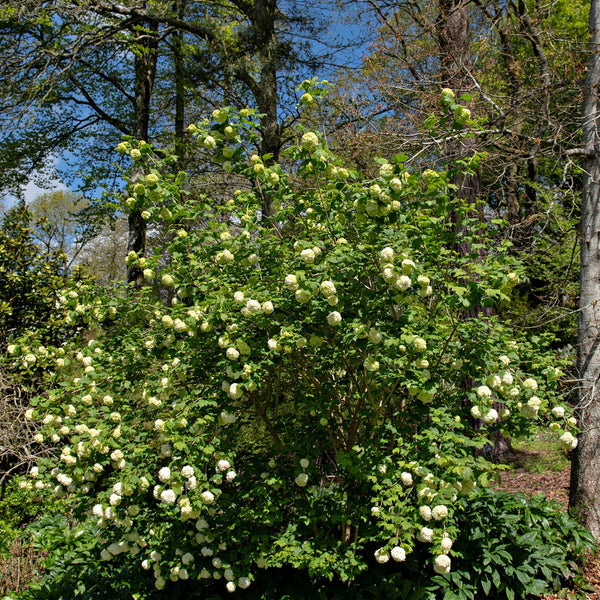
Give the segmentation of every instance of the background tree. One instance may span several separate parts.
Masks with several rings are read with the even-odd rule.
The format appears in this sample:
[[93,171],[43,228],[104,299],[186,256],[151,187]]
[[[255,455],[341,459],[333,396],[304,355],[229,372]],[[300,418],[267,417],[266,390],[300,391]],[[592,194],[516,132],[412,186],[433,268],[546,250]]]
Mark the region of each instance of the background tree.
[[582,431],[579,437],[579,444],[574,452],[569,504],[575,509],[581,520],[596,538],[600,539],[600,396],[598,388],[600,377],[600,331],[598,327],[600,288],[600,164],[598,128],[600,124],[600,6],[597,0],[592,0],[589,15],[589,64],[583,92],[582,118],[583,122],[583,151],[586,157],[583,163],[583,185],[581,215],[581,251],[578,350],[577,364],[579,377],[578,392],[578,414]]

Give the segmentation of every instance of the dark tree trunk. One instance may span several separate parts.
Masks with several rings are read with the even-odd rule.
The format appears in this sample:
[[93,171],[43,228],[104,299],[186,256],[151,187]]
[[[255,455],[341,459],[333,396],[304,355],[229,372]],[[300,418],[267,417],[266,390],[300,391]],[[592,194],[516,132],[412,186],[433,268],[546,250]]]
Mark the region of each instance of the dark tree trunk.
[[[147,141],[149,130],[151,96],[156,72],[158,39],[156,32],[148,26],[141,30],[137,30],[139,48],[135,56],[134,113],[132,135],[134,139]],[[135,252],[139,255],[145,254],[146,238],[146,225],[140,210],[134,210],[129,216],[128,222],[129,230],[127,252]],[[142,270],[137,266],[128,266],[127,273],[127,283],[139,288],[143,282]],[[131,178],[131,184],[135,183],[141,174],[141,169],[134,169]]]
[[583,165],[583,187],[581,209],[581,248],[580,307],[578,329],[578,356],[577,361],[579,380],[577,413],[581,430],[573,457],[571,474],[570,507],[574,509],[580,521],[600,541],[600,305],[600,157],[599,153],[600,101],[600,0],[591,0],[589,23],[590,36],[589,63],[583,91],[583,141],[587,157]]

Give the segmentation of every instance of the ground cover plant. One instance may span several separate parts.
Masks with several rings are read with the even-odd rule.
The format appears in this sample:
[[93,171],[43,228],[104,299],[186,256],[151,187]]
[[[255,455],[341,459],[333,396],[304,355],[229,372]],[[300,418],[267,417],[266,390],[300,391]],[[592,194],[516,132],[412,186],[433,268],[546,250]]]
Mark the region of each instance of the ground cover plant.
[[[488,484],[494,465],[485,458],[489,434],[526,435],[539,426],[552,430],[566,450],[576,446],[576,422],[555,390],[561,367],[551,359],[538,360],[538,373],[527,373],[520,365],[531,350],[500,317],[522,270],[500,234],[500,224],[456,196],[451,177],[478,168],[479,155],[444,169],[413,166],[406,155],[380,161],[378,177],[367,181],[335,158],[318,132],[302,130],[280,166],[257,154],[256,113],[224,108],[189,130],[225,170],[248,184],[221,200],[185,192],[184,177],[169,175],[169,158],[158,160],[149,143],[128,139],[118,149],[135,163],[124,210],[139,210],[149,226],[159,223],[171,231],[169,247],[146,257],[131,252],[126,261],[141,271],[145,285],[126,294],[111,294],[79,281],[58,298],[68,324],[86,332],[79,342],[49,347],[18,340],[8,348],[12,368],[47,370],[47,391],[36,399],[26,416],[40,427],[34,441],[56,446],[56,456],[33,467],[23,485],[50,487],[68,503],[81,534],[70,540],[91,565],[102,560],[104,573],[130,572],[142,597],[219,597],[233,591],[259,599],[269,586],[298,580],[325,597],[472,598],[477,591],[510,598],[543,590],[540,581],[558,585],[572,553],[590,542],[575,526],[565,527],[555,514],[543,516],[561,536],[553,541],[543,537],[537,517],[507,519],[509,500],[479,492]],[[537,568],[508,548],[493,554],[485,544],[487,523],[519,531],[515,544],[525,552],[543,541],[549,554]],[[445,89],[436,126],[454,136],[469,135],[470,113]],[[514,569],[516,584],[497,583],[496,571],[469,559],[465,550],[476,540],[499,568]],[[321,85],[305,82],[302,102],[309,105],[324,91]],[[524,522],[532,530],[528,538],[521,531]],[[53,528],[65,532],[65,523],[57,521]]]

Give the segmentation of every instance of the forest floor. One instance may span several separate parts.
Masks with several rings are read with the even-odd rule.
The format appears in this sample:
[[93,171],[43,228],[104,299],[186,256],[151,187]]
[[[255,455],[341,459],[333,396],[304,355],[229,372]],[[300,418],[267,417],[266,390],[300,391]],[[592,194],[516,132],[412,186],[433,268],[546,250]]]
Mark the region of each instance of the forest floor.
[[[512,469],[500,473],[501,481],[497,488],[510,492],[522,492],[528,495],[539,493],[544,494],[548,499],[555,500],[567,510],[569,493],[570,461],[554,446],[546,440],[541,439],[534,442],[515,447],[515,456]],[[583,576],[593,591],[589,590],[583,591],[575,589],[578,598],[589,600],[600,600],[600,553],[590,558],[583,566]],[[569,595],[550,594],[540,597],[540,600],[557,600],[561,598],[569,598]]]

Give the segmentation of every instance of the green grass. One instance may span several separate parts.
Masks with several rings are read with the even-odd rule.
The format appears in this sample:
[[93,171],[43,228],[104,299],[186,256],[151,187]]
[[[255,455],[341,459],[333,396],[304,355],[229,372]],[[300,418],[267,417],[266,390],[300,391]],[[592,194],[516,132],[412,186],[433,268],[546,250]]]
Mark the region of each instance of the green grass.
[[554,472],[558,472],[567,468],[569,461],[567,454],[554,435],[549,432],[539,432],[534,438],[522,440],[512,440],[512,446],[516,456],[515,465],[533,473]]

